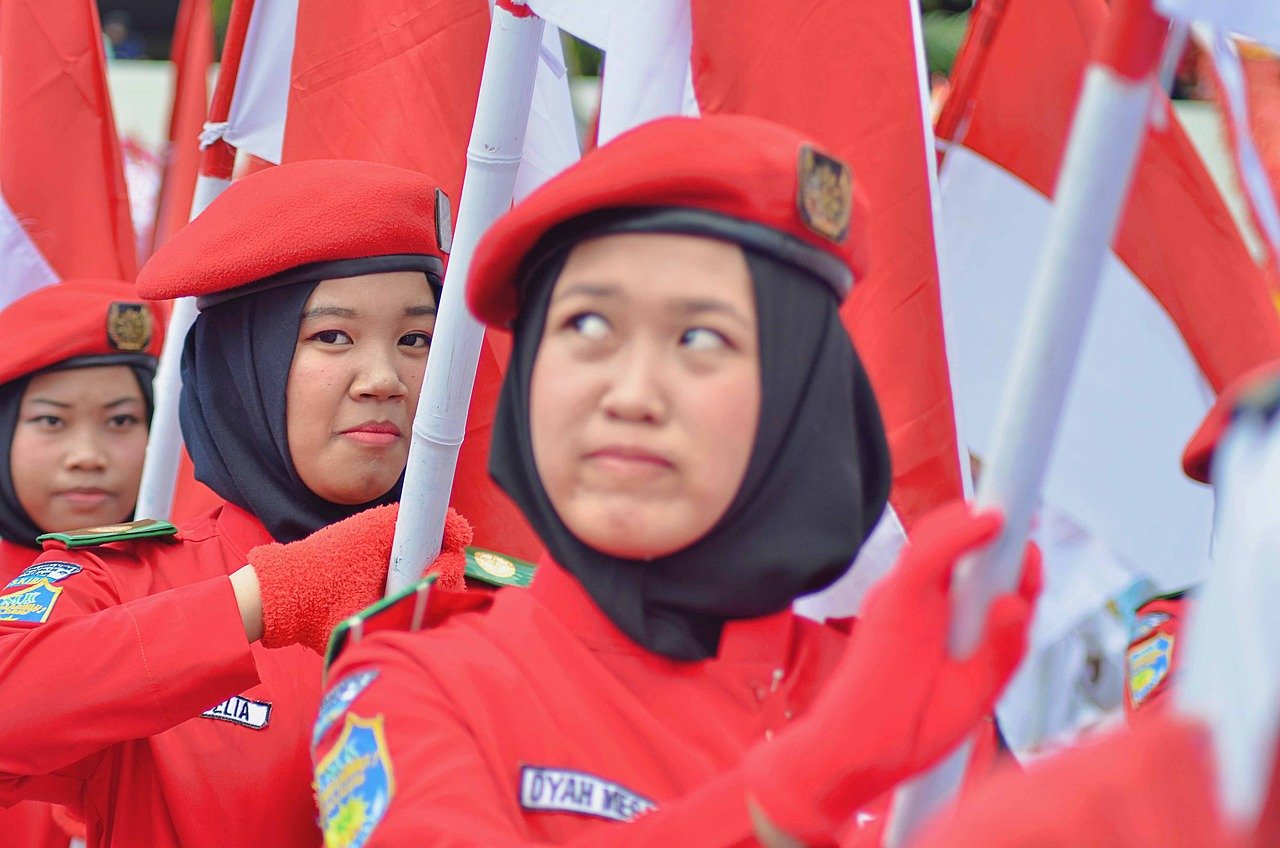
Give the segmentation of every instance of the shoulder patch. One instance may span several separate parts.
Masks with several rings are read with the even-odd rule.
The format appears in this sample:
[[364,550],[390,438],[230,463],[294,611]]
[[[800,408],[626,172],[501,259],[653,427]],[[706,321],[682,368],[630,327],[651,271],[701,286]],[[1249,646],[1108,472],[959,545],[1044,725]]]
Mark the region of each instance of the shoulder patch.
[[1169,613],[1157,611],[1139,615],[1134,626],[1134,633],[1131,641],[1141,640],[1157,629],[1161,625],[1170,620],[1171,617]]
[[316,764],[315,786],[326,848],[363,848],[377,825],[385,815],[395,792],[394,776],[384,729],[384,718],[381,714],[369,720],[353,714],[347,714],[343,730],[331,751]]
[[30,586],[38,584],[43,580],[51,584],[58,582],[80,572],[82,568],[75,564],[59,561],[49,561],[33,564],[25,569],[3,588],[8,589],[23,586]]
[[0,622],[18,622],[39,624],[47,621],[58,598],[63,591],[61,587],[54,586],[47,580],[42,579],[33,585],[21,587],[5,595],[0,595]]
[[228,722],[259,731],[268,725],[272,709],[272,703],[259,701],[236,695],[202,713],[202,717]]
[[1154,637],[1130,647],[1127,656],[1129,692],[1133,706],[1137,707],[1156,690],[1171,672],[1174,638],[1171,634],[1157,633]]
[[570,813],[620,822],[629,822],[656,808],[655,802],[615,782],[581,771],[567,769],[525,765],[521,767],[520,786],[520,805],[526,811]]
[[90,547],[114,542],[153,538],[165,538],[177,536],[177,528],[171,523],[154,519],[144,519],[132,522],[88,528],[66,532],[45,534],[37,537],[38,543],[71,549]]
[[325,669],[329,668],[347,646],[360,641],[368,634],[383,631],[416,632],[436,625],[455,614],[467,611],[484,609],[492,603],[493,594],[489,592],[457,592],[437,589],[434,585],[437,575],[429,575],[401,593],[384,598],[362,611],[338,624],[331,635],[325,657]]
[[466,564],[464,573],[467,578],[496,586],[513,586],[524,588],[529,586],[536,571],[536,565],[508,555],[489,550],[468,546],[465,551]]
[[311,745],[314,749],[334,722],[348,709],[351,704],[379,675],[379,671],[375,669],[366,669],[346,676],[339,681],[325,695],[320,704],[313,732]]

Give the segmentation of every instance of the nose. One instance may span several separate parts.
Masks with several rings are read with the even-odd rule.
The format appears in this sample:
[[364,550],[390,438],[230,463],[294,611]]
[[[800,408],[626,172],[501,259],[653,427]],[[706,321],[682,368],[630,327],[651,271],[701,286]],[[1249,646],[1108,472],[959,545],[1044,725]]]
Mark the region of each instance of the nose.
[[101,471],[106,469],[108,462],[106,447],[100,435],[91,427],[77,427],[70,433],[64,460],[64,467],[69,470],[88,471]]
[[658,424],[665,420],[669,411],[669,400],[664,386],[663,357],[655,345],[638,343],[628,346],[613,359],[609,382],[600,402],[607,417],[620,422]]
[[353,399],[381,401],[397,400],[405,397],[408,391],[407,386],[398,368],[398,352],[394,345],[389,351],[381,346],[368,348],[360,359],[355,377],[350,387],[350,394]]

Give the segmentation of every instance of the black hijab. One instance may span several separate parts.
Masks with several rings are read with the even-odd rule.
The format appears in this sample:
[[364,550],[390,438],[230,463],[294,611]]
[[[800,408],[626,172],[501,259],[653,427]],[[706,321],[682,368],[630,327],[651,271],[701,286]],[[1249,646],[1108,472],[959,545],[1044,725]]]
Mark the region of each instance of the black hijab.
[[884,509],[891,480],[887,446],[877,404],[865,371],[840,320],[836,295],[816,275],[757,247],[743,247],[754,290],[759,335],[761,407],[755,442],[742,483],[728,510],[705,536],[678,552],[649,561],[628,560],[604,554],[576,539],[556,514],[538,476],[533,456],[529,417],[529,386],[552,291],[571,247],[583,239],[620,232],[683,232],[702,235],[724,231],[724,217],[713,227],[682,223],[658,210],[596,216],[550,235],[531,255],[523,279],[521,311],[514,328],[514,345],[496,416],[489,473],[522,509],[556,561],[577,579],[609,619],[624,633],[646,649],[676,660],[693,661],[716,656],[724,622],[770,614],[787,608],[796,597],[827,587],[846,571]]
[[102,367],[114,365],[127,365],[137,381],[145,404],[147,420],[150,421],[153,407],[152,383],[157,361],[150,355],[138,353],[119,353],[78,356],[12,381],[0,386],[0,538],[37,550],[41,547],[35,540],[46,531],[38,527],[19,502],[13,480],[11,465],[11,449],[19,418],[22,400],[32,378],[46,372],[86,367]]

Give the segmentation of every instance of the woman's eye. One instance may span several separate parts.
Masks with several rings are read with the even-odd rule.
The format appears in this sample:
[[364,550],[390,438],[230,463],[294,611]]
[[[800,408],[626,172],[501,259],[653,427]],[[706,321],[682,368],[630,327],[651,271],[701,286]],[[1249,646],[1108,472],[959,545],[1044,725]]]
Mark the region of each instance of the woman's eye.
[[349,335],[341,331],[335,330],[326,330],[312,334],[309,338],[320,342],[327,345],[350,344],[352,340]]
[[412,332],[404,335],[399,339],[399,344],[405,346],[412,348],[429,348],[431,343],[432,335],[425,332]]
[[607,336],[610,326],[607,320],[598,314],[594,313],[582,313],[570,319],[571,326],[583,337],[592,340],[599,340]]
[[705,327],[695,327],[685,330],[681,335],[680,344],[688,349],[696,351],[705,351],[721,349],[729,346],[727,339],[720,333]]
[[141,423],[141,419],[137,416],[132,414],[127,413],[110,417],[108,421],[109,428],[123,429]]
[[29,419],[30,422],[44,428],[55,428],[62,425],[63,421],[60,417],[52,415],[41,415]]

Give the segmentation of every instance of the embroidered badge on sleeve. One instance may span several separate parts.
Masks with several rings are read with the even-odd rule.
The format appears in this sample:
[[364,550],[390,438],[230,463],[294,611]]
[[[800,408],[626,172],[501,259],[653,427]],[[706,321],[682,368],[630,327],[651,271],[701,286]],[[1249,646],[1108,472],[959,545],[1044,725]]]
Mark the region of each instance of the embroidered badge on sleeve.
[[320,704],[311,743],[313,749],[318,745],[326,732],[360,694],[378,677],[379,673],[377,669],[368,669],[345,676],[326,694]]
[[44,623],[49,617],[58,598],[62,592],[62,588],[54,586],[46,579],[42,579],[34,585],[19,588],[0,597],[0,622]]
[[384,730],[384,717],[380,715],[370,719],[347,713],[343,730],[331,751],[317,764],[315,782],[326,848],[363,848],[377,825],[386,814],[395,791],[394,777]]
[[82,568],[71,563],[56,561],[48,561],[34,564],[28,567],[6,585],[4,589],[9,589],[22,586],[34,586],[45,580],[50,584],[58,582],[80,572]]
[[1130,694],[1133,704],[1137,706],[1150,696],[1167,677],[1171,669],[1174,636],[1158,632],[1155,636],[1130,648],[1128,655],[1128,670]]

